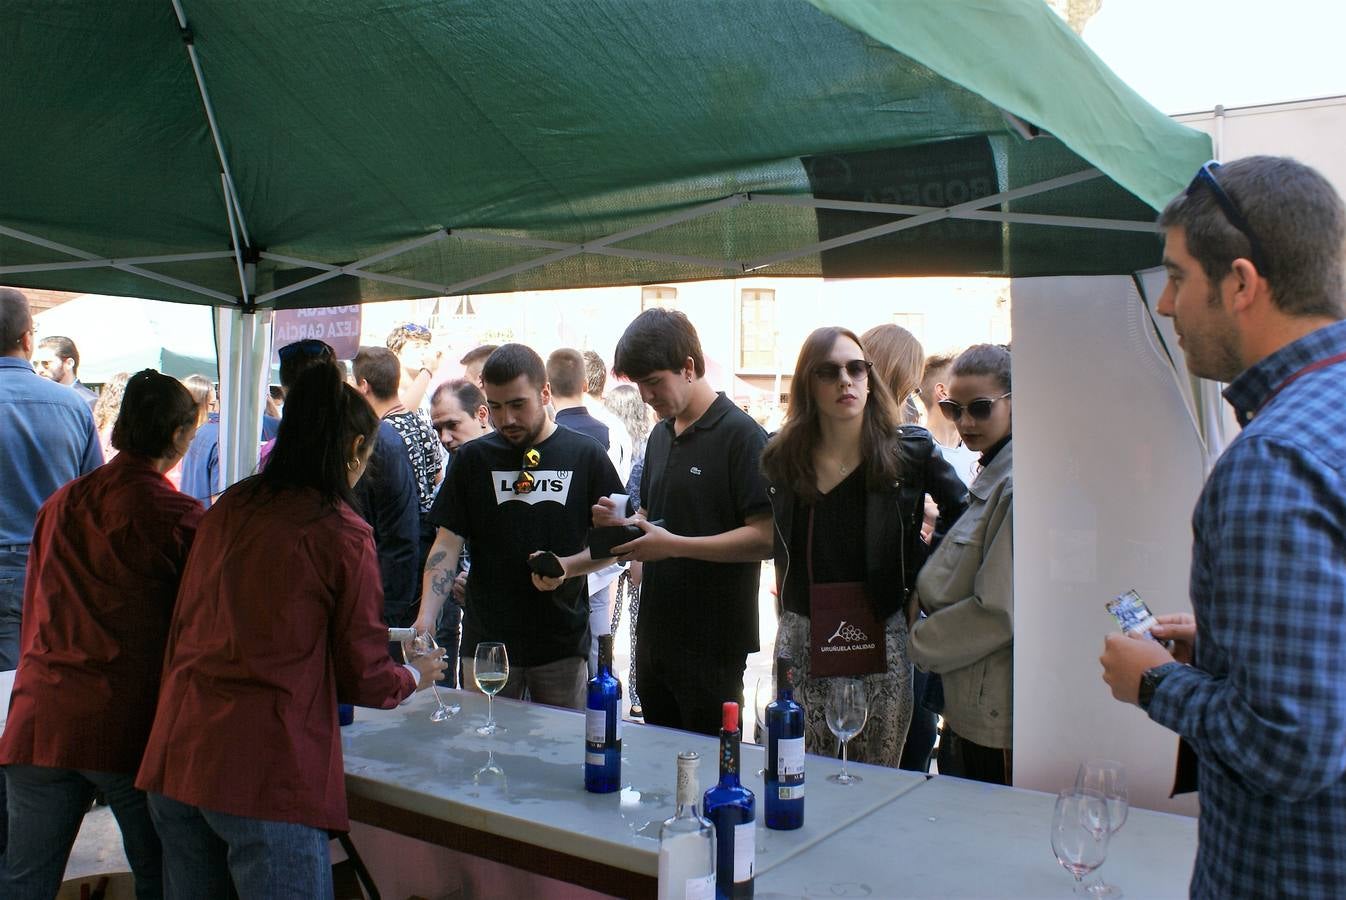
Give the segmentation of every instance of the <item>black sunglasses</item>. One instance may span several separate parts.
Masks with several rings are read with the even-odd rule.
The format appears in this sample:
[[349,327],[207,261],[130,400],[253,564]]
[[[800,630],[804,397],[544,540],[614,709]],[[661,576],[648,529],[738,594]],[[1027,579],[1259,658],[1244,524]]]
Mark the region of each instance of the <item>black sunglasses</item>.
[[983,421],[989,418],[992,413],[994,403],[1011,395],[1009,391],[999,397],[993,398],[979,398],[964,406],[950,399],[941,400],[938,404],[942,412],[947,419],[955,423],[959,422],[965,410],[973,421]]
[[1228,222],[1248,240],[1250,247],[1250,258],[1259,273],[1265,276],[1268,270],[1267,261],[1259,240],[1245,217],[1232,199],[1219,184],[1215,171],[1220,168],[1220,163],[1212,160],[1203,165],[1198,171],[1184,194],[1190,197],[1194,189],[1201,185],[1206,186],[1221,208]]
[[860,359],[854,359],[846,362],[844,366],[831,362],[825,362],[817,365],[813,371],[814,377],[823,382],[836,382],[843,368],[852,381],[859,381],[867,379],[872,365],[871,361]]
[[305,339],[281,347],[278,352],[279,359],[285,361],[300,355],[312,357],[326,356],[333,359],[335,358],[333,349],[323,341],[315,339]]

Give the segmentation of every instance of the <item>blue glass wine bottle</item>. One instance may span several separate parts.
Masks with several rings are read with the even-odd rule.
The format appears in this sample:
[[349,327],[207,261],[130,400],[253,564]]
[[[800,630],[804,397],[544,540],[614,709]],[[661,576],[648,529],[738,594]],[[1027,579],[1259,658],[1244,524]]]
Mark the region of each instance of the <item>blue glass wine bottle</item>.
[[704,814],[715,826],[717,850],[716,879],[716,900],[736,900],[753,897],[755,866],[755,795],[740,783],[740,709],[736,702],[725,702],[723,706],[720,757],[720,781],[705,792],[703,800]]
[[585,790],[597,793],[608,793],[618,791],[621,785],[621,715],[622,685],[612,672],[612,653],[613,639],[611,635],[599,635],[598,671],[587,683],[585,760],[584,773]]
[[793,698],[795,670],[791,659],[780,657],[776,661],[777,698],[766,707],[767,743],[767,759],[764,776],[764,815],[766,828],[780,830],[799,829],[803,825],[805,780],[804,710]]

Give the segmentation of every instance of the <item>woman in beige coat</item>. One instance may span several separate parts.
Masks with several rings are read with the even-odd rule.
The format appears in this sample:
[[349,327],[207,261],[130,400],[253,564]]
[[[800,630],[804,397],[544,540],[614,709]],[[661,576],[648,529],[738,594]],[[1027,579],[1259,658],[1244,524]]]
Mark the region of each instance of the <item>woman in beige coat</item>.
[[968,507],[921,570],[910,610],[909,656],[919,668],[943,676],[944,722],[938,755],[939,773],[999,784],[1012,783],[1013,565],[1010,353],[1002,346],[984,344],[971,346],[954,361],[947,399],[939,402],[940,411],[956,425],[966,447],[981,453],[981,470],[971,485]]

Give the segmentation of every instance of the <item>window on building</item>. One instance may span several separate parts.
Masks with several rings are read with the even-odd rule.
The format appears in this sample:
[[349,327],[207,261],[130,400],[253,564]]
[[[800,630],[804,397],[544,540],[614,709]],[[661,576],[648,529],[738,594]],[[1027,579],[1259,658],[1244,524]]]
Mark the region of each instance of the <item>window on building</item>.
[[776,324],[775,291],[768,289],[742,289],[740,296],[740,353],[739,368],[744,369],[768,370],[774,368],[776,361]]
[[926,327],[925,320],[925,314],[917,313],[893,313],[893,324],[903,328],[913,335],[918,341],[924,344],[926,339],[925,334]]
[[676,309],[677,289],[673,287],[663,286],[646,286],[642,288],[641,310],[657,307]]
[[470,295],[458,296],[453,315],[457,318],[474,317],[476,313],[472,299]]

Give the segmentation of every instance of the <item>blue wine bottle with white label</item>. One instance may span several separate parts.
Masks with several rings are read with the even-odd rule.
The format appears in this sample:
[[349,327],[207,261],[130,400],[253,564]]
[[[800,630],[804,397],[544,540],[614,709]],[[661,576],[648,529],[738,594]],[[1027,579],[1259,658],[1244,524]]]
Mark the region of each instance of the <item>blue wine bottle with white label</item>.
[[720,757],[720,781],[706,792],[703,799],[704,815],[714,824],[717,847],[716,880],[715,897],[719,900],[736,900],[753,897],[755,868],[755,797],[751,790],[741,785],[739,771],[740,753],[739,704],[727,701],[723,706]]
[[804,710],[793,698],[795,669],[790,659],[781,657],[776,659],[777,698],[766,707],[767,745],[767,759],[764,776],[764,815],[766,828],[778,830],[799,829],[803,825],[805,780],[804,769]]
[[622,685],[612,672],[612,652],[613,640],[611,635],[599,635],[598,671],[587,683],[585,761],[584,772],[585,790],[597,793],[608,793],[618,791],[621,785],[621,717]]

